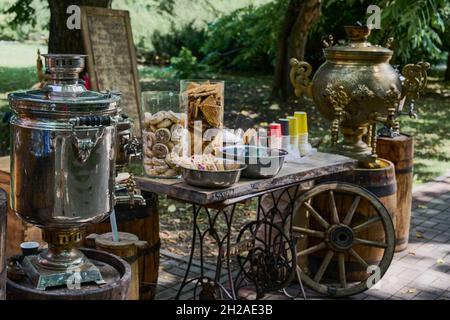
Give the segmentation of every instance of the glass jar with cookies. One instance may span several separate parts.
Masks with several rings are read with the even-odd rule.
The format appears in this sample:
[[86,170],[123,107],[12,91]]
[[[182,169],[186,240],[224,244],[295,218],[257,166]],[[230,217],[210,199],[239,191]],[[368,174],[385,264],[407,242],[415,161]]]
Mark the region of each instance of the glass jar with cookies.
[[[205,136],[211,135],[211,131],[215,131],[220,132],[224,126],[224,81],[216,80],[181,80],[180,85],[181,105],[181,109],[186,115],[186,126],[188,133],[188,155],[198,155],[206,153],[211,148],[210,144],[215,140],[208,139]],[[216,133],[214,136],[218,136]]]
[[180,113],[180,103],[179,94],[171,91],[148,91],[142,93],[142,109],[143,107],[142,117],[143,163],[144,169],[146,175],[152,178],[176,178],[180,176],[180,171],[176,164],[176,159],[181,156],[185,155],[186,137],[186,117],[184,113]]

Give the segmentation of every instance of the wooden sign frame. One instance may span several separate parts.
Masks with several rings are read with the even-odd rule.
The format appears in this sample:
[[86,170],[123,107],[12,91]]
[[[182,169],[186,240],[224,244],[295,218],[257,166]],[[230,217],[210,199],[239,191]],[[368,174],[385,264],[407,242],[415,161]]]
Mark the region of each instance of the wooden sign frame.
[[[135,50],[132,33],[129,12],[121,10],[116,10],[104,8],[81,6],[81,30],[84,48],[87,55],[87,71],[89,75],[92,90],[97,91],[104,91],[108,90],[121,92],[122,96],[120,105],[124,113],[128,115],[133,122],[133,132],[135,136],[141,136],[141,101],[140,96],[141,92],[140,88]],[[114,28],[101,31],[105,23],[113,24]],[[118,45],[122,45],[126,50],[116,51]],[[122,44],[116,42],[119,34]],[[123,35],[127,39],[122,39]]]

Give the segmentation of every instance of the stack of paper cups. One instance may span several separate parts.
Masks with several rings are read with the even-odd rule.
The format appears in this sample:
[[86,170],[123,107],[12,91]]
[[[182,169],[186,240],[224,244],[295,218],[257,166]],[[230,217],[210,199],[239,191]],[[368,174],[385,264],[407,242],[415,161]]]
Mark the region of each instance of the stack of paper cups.
[[269,138],[270,136],[269,142],[270,148],[279,149],[281,148],[282,136],[281,129],[281,125],[278,123],[271,123],[269,127]]
[[303,112],[299,111],[294,113],[294,117],[297,119],[298,125],[298,148],[301,156],[303,156],[309,153],[312,149],[312,147],[308,141],[308,133],[307,116],[306,112]]
[[268,147],[268,141],[267,130],[264,128],[259,128],[258,131],[258,146],[261,147]]
[[290,116],[288,117],[287,117],[289,124],[289,145],[287,149],[288,153],[288,154],[286,159],[290,159],[293,160],[300,158],[300,154],[298,148],[298,120],[294,116]]
[[289,121],[290,120],[282,118],[284,119],[279,119],[279,121],[281,128],[281,147],[283,150],[287,150],[289,146],[290,142],[289,122]]

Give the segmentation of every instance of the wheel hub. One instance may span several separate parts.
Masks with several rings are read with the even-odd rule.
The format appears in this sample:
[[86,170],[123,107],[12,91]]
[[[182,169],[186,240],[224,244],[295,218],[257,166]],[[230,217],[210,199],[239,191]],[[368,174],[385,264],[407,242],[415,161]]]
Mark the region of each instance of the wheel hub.
[[340,251],[349,250],[353,245],[354,236],[353,232],[351,228],[345,225],[335,225],[330,228],[327,236],[328,242],[333,249]]

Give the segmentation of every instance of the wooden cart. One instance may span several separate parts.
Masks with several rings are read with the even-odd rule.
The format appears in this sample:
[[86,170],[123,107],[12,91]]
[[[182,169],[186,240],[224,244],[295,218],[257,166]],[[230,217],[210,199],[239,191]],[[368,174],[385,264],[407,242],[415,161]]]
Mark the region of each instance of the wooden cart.
[[[243,179],[231,188],[213,190],[197,188],[186,184],[181,179],[153,179],[142,177],[136,177],[137,188],[193,204],[193,225],[190,257],[184,280],[179,289],[177,299],[184,291],[193,287],[193,297],[203,299],[239,299],[240,288],[252,287],[257,298],[261,298],[266,292],[283,289],[291,283],[296,275],[307,285],[319,293],[333,297],[342,297],[365,291],[379,280],[387,270],[393,257],[395,244],[395,233],[390,213],[378,198],[371,192],[357,185],[344,182],[328,181],[315,184],[319,179],[326,180],[334,175],[354,171],[357,164],[355,160],[335,154],[317,153],[302,159],[300,163],[286,163],[275,178],[256,180]],[[242,226],[236,240],[232,239],[231,232],[236,205],[252,198],[258,199],[257,218]],[[209,275],[203,267],[205,258],[204,241],[206,237],[212,238],[217,246],[217,261],[215,275]],[[189,278],[194,255],[200,259],[200,276]],[[239,272],[233,276],[232,259],[237,262]],[[218,228],[218,221],[222,219],[226,228]],[[313,187],[304,188],[306,183]],[[224,275],[227,280],[222,284]]]

